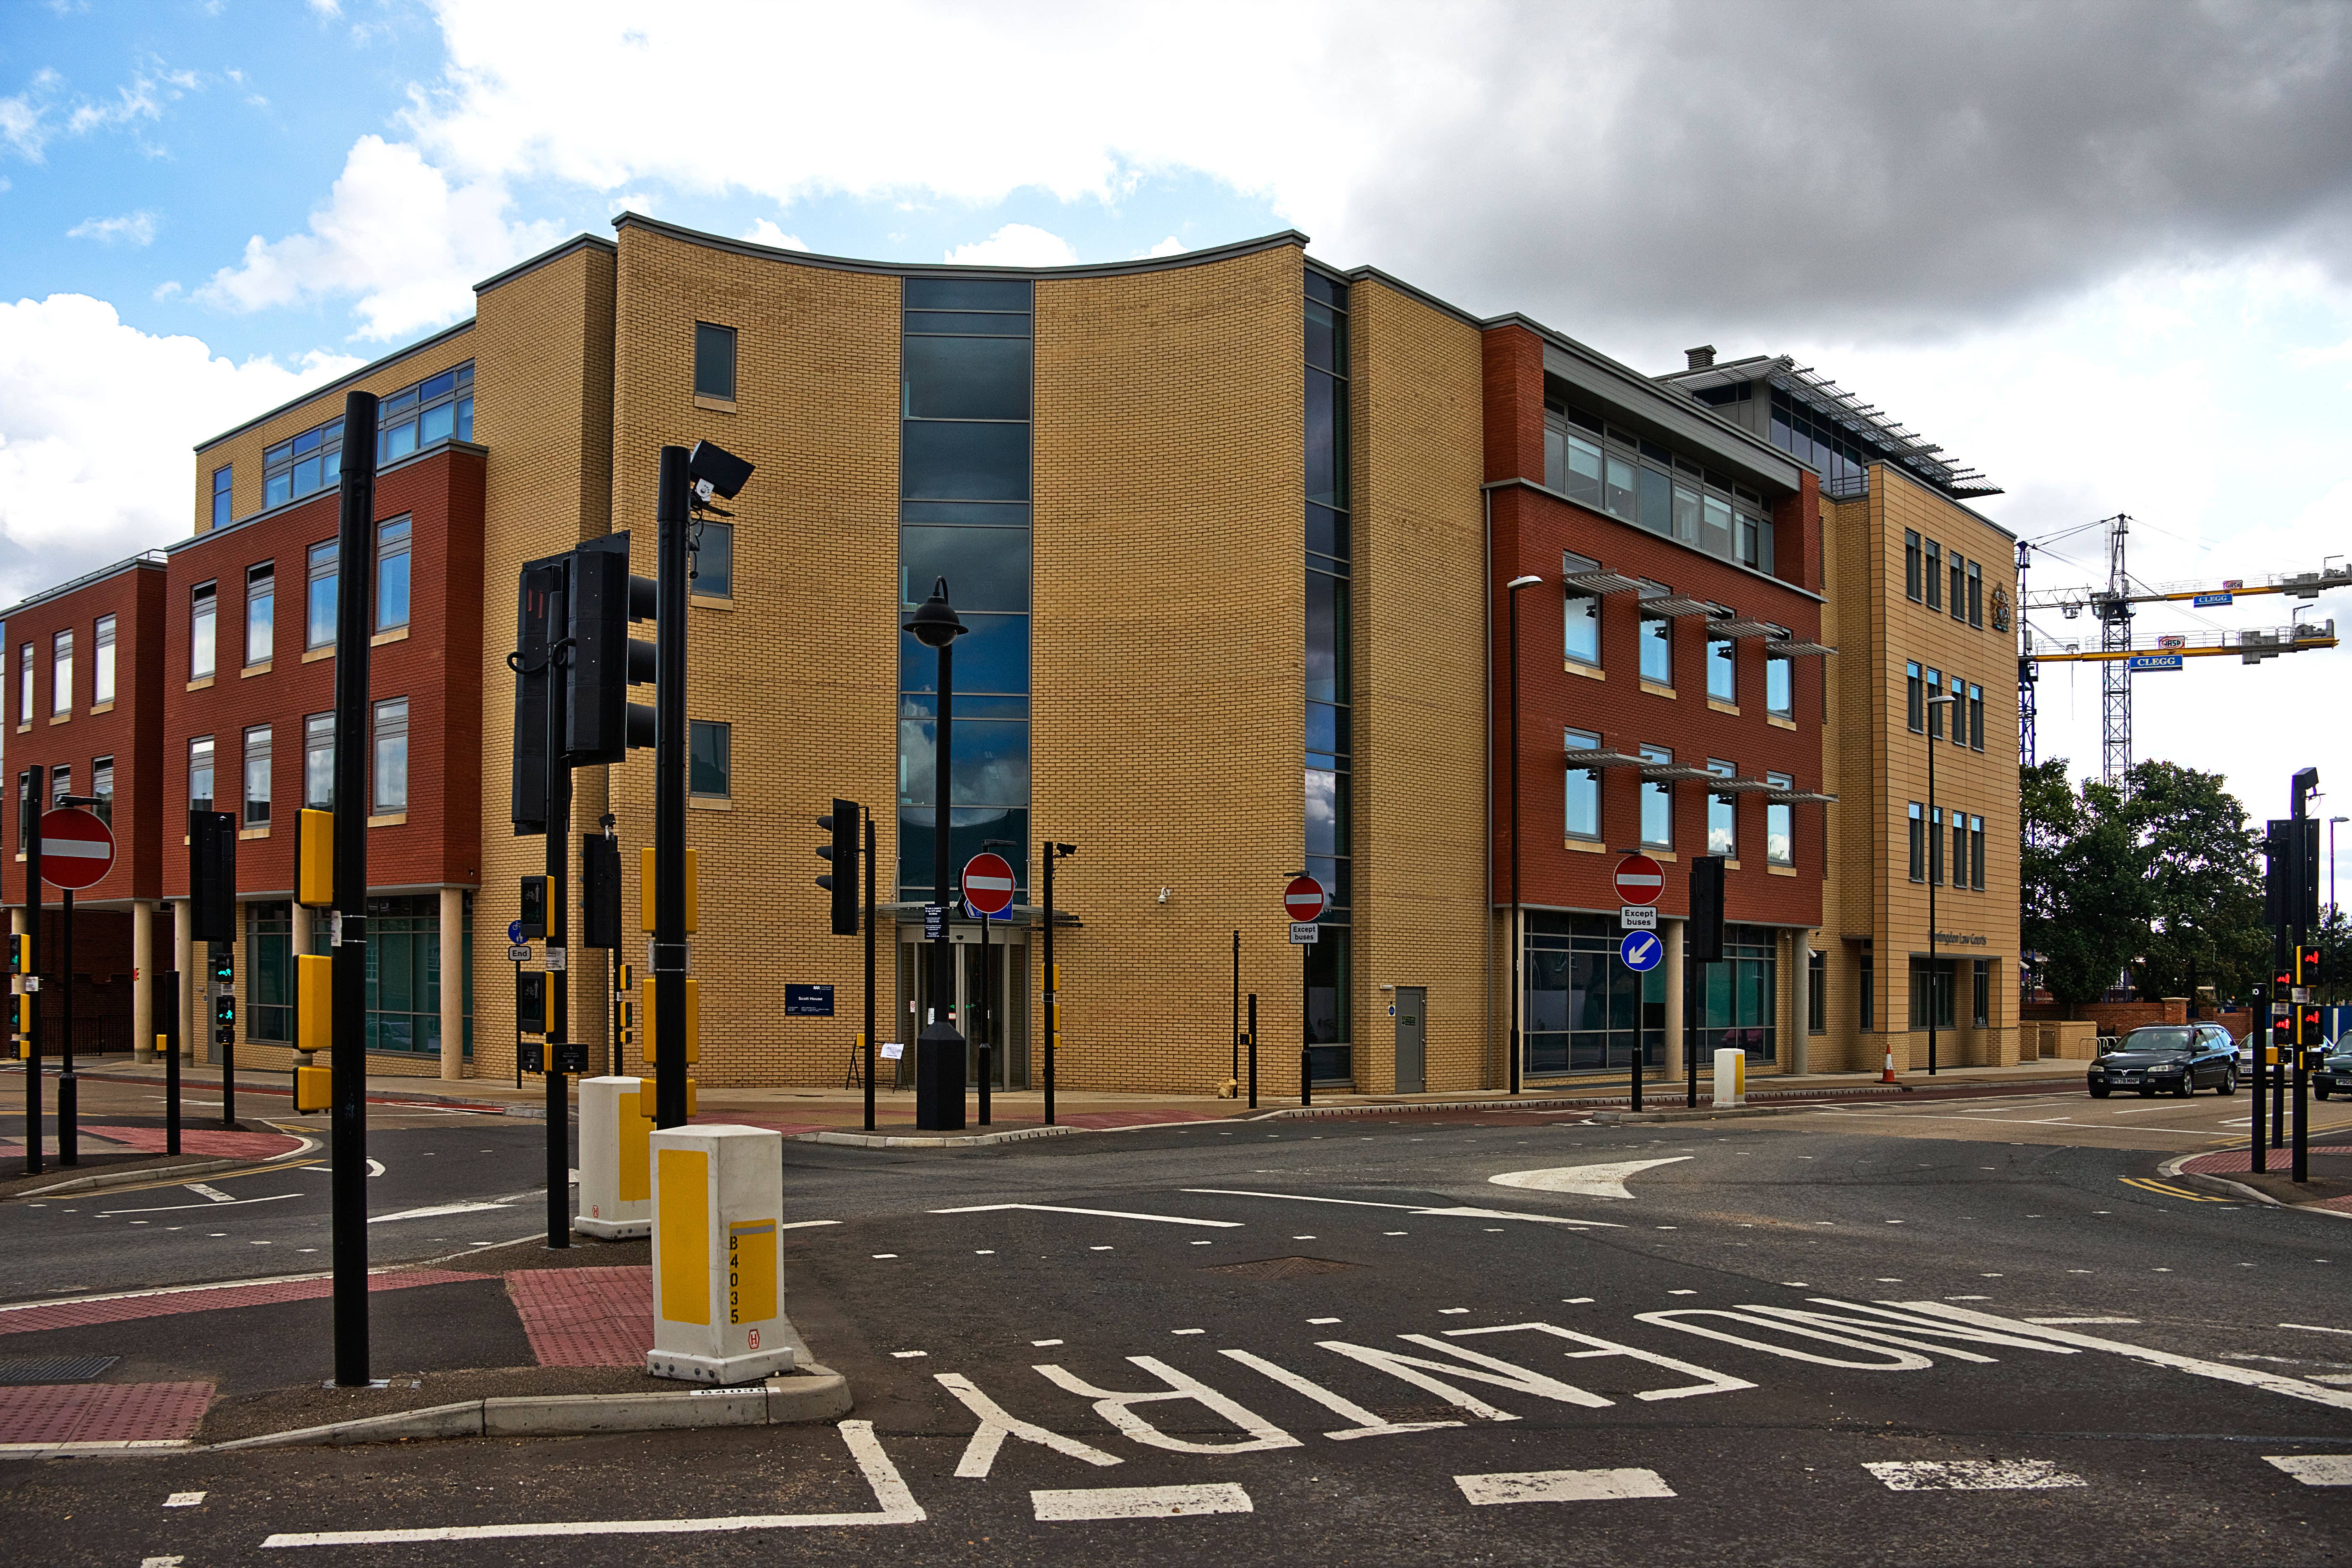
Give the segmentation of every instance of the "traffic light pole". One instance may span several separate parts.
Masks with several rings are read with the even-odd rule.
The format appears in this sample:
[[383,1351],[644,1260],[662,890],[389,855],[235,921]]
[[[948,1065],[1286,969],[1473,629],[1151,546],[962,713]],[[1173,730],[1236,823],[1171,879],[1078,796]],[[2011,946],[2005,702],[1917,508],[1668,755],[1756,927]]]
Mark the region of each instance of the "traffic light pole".
[[877,944],[876,851],[877,833],[872,810],[860,807],[863,819],[865,897],[864,926],[865,944],[865,1020],[863,1072],[865,1104],[864,1130],[869,1132],[876,1131],[877,1009],[876,992]]
[[22,828],[26,871],[26,905],[30,951],[23,983],[33,990],[29,1008],[29,1056],[26,1062],[26,1174],[43,1171],[42,1108],[42,1072],[43,1030],[39,984],[43,901],[42,884],[43,864],[39,816],[47,798],[47,767],[37,763],[27,770],[30,816]]
[[175,972],[166,972],[154,977],[152,983],[158,1004],[167,997],[174,1004],[163,1010],[166,1058],[165,1077],[166,1097],[166,1154],[181,1153],[181,1068],[180,1053],[181,1027],[179,1005],[180,975]]
[[564,1060],[568,1038],[568,883],[572,773],[566,753],[565,719],[570,703],[562,674],[572,643],[568,632],[571,586],[567,576],[565,591],[547,599],[547,653],[542,679],[546,681],[548,817],[545,826],[545,865],[547,879],[546,951],[551,959],[561,953],[561,967],[548,965],[549,1011],[542,1059],[546,1131],[545,1158],[547,1247],[561,1250],[570,1247],[570,1138]]
[[1056,858],[1053,842],[1049,839],[1041,850],[1045,924],[1043,928],[1045,1016],[1044,1031],[1045,1062],[1045,1123],[1049,1126],[1055,1124],[1055,1049],[1059,1013],[1058,974],[1055,963],[1055,865]]
[[374,555],[374,503],[378,398],[368,392],[347,393],[343,427],[347,434],[341,474],[334,691],[333,846],[335,910],[331,973],[331,1095],[332,1255],[335,1382],[342,1387],[370,1384],[365,1148],[367,818],[369,810],[370,658]]
[[79,1165],[78,1113],[78,1089],[73,1058],[74,1035],[73,975],[74,889],[61,889],[61,952],[62,990],[61,1070],[57,1093],[57,1121],[59,1166],[71,1167]]
[[2267,1081],[2266,1061],[2273,1046],[2272,1010],[2266,987],[2258,982],[2251,987],[2252,1012],[2248,1037],[2252,1058],[2252,1113],[2250,1120],[2251,1171],[2260,1173],[2267,1171],[2267,1151],[2263,1122],[2263,1098]]
[[687,973],[685,828],[688,752],[688,721],[686,699],[688,539],[688,447],[666,445],[659,450],[656,509],[656,601],[655,908],[652,977],[656,981],[653,1025],[656,1046],[656,1126],[664,1129],[687,1122],[686,1086]]

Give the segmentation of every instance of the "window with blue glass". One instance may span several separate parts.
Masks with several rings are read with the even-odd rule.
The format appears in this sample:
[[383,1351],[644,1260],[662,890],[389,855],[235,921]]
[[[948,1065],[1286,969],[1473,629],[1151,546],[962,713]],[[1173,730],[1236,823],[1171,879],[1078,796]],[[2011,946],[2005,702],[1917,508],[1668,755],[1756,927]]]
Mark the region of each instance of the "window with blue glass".
[[1622,934],[1606,917],[1533,910],[1525,913],[1525,1072],[1533,1075],[1630,1068],[1637,1048],[1648,1068],[1663,1068],[1665,1044],[1665,980],[1663,965],[1640,975],[1625,968],[1617,955]]
[[214,527],[226,526],[232,519],[232,467],[224,466],[214,470],[211,506],[211,522]]
[[[389,464],[444,439],[471,440],[473,432],[473,365],[468,362],[383,397],[379,405],[378,462]],[[331,487],[339,481],[343,439],[343,422],[339,416],[270,447],[264,452],[264,509],[273,508]],[[216,473],[216,485],[226,479],[226,468]],[[215,518],[225,503],[216,494]]]
[[1772,1061],[1777,1056],[1777,933],[1770,928],[1740,924],[1726,924],[1722,962],[1705,966],[1699,1028],[1701,1060],[1711,1059],[1715,1049],[1741,1049],[1753,1060]]
[[1547,404],[1546,485],[1582,506],[1767,573],[1774,569],[1773,523],[1760,494],[1672,451],[1667,447],[1554,396]]
[[[911,612],[943,577],[955,610],[969,630],[953,646],[954,710],[950,855],[957,866],[999,838],[1024,898],[1030,791],[1031,433],[1034,375],[1033,283],[1023,279],[908,278],[902,283],[900,609]],[[902,633],[898,707],[899,897],[909,901],[929,900],[939,883],[932,864],[937,793],[938,654]]]
[[1352,889],[1349,557],[1349,477],[1348,286],[1335,279],[1309,269],[1306,279],[1306,666],[1305,870],[1325,887],[1328,901],[1318,942],[1305,947],[1309,1068],[1317,1081],[1343,1082],[1352,1079],[1350,974]]

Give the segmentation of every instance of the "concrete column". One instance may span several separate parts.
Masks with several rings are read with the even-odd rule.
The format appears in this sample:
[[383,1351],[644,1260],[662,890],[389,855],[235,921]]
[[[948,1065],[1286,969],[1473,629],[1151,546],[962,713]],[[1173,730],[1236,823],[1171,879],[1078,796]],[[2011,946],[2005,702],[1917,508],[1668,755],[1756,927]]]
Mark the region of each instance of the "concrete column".
[[463,995],[466,980],[464,934],[464,889],[446,887],[440,890],[438,918],[441,1053],[440,1077],[446,1081],[465,1079]]
[[1810,1070],[1809,1040],[1813,1019],[1810,1016],[1810,976],[1811,948],[1809,931],[1801,928],[1790,932],[1792,980],[1791,994],[1792,1039],[1785,1058],[1789,1074],[1803,1074]]
[[200,990],[204,977],[195,973],[192,906],[189,900],[173,900],[174,924],[174,966],[179,977],[179,989],[175,1003],[179,1010],[182,1056],[193,1059],[199,1058],[197,1021],[194,1016],[194,997]]
[[153,1059],[155,1032],[152,1002],[152,983],[156,971],[153,961],[153,904],[142,900],[131,902],[134,978],[132,1006],[132,1060]]
[[1685,1018],[1685,934],[1687,922],[1678,920],[1661,921],[1665,950],[1662,966],[1665,978],[1665,1075],[1671,1079],[1679,1079],[1684,1076]]

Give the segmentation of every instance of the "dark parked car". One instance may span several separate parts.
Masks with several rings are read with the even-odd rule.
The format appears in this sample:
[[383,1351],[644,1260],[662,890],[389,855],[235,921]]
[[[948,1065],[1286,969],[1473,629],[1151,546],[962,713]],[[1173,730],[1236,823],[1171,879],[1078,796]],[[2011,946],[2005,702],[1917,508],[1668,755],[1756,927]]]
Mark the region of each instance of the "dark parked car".
[[2227,1031],[2213,1024],[2149,1026],[2131,1031],[2114,1049],[2094,1061],[2086,1071],[2090,1095],[2103,1099],[2117,1089],[2131,1089],[2145,1097],[2162,1090],[2186,1097],[2200,1087],[2212,1087],[2223,1095],[2235,1094],[2237,1084],[2237,1048]]
[[2314,1093],[2318,1099],[2326,1100],[2337,1091],[2352,1097],[2352,1048],[2347,1048],[2341,1041],[2323,1059],[2322,1066],[2313,1074],[2311,1081]]

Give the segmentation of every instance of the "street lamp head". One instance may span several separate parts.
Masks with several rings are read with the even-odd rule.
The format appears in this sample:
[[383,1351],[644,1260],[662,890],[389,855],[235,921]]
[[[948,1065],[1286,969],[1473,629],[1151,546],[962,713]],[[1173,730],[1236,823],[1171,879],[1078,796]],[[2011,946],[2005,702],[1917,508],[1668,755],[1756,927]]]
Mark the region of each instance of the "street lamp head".
[[932,595],[902,623],[902,629],[911,633],[925,646],[934,648],[943,647],[968,629],[959,619],[949,602],[947,585],[943,575],[936,579]]
[[1927,700],[1929,706],[1957,703],[1959,700],[1958,696],[1950,694],[1929,697]]
[[1516,578],[1506,584],[1507,591],[1514,592],[1526,587],[1539,584],[1543,580],[1539,575],[1528,574]]

